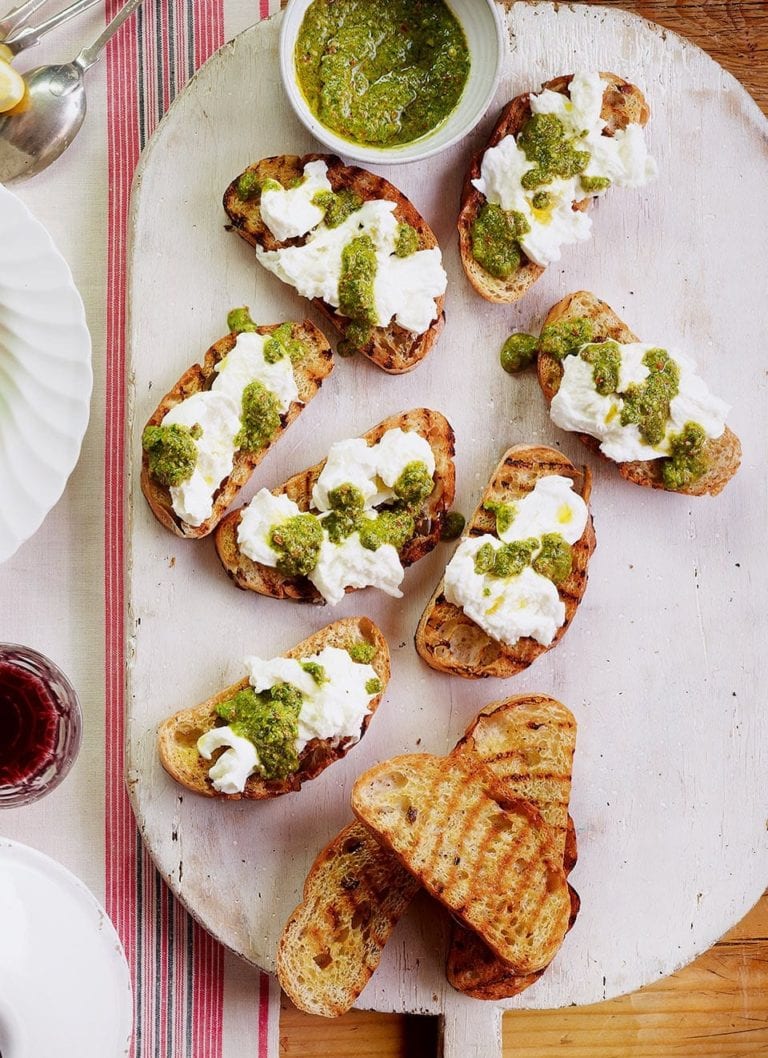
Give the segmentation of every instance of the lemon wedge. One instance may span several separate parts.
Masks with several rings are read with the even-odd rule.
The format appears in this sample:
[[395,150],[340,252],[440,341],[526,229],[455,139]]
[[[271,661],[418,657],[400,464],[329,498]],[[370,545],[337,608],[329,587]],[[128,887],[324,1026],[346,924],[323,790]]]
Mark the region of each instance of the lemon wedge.
[[25,91],[25,83],[17,71],[8,62],[0,61],[0,113],[4,113],[17,105],[23,99]]
[[0,60],[9,63],[13,60],[13,53],[11,49],[4,43],[0,42]]

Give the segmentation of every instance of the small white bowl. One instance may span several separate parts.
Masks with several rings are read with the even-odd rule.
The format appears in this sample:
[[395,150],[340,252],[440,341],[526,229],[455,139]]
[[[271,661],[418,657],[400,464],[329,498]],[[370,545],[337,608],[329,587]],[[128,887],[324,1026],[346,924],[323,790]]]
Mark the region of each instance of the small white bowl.
[[298,118],[313,135],[336,153],[358,161],[386,164],[397,164],[421,160],[439,153],[456,143],[470,132],[484,115],[496,91],[505,50],[505,29],[500,5],[494,0],[445,0],[464,30],[470,55],[470,72],[459,103],[450,114],[436,129],[409,143],[386,147],[362,145],[341,137],[320,122],[311,111],[297,81],[294,53],[297,38],[304,15],[313,0],[290,0],[282,16],[279,47],[280,69],[285,91]]

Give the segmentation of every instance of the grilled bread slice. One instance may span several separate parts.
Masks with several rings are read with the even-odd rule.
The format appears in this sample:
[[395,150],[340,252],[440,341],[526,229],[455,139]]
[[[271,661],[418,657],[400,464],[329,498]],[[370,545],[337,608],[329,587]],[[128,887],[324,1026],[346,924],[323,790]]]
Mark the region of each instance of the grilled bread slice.
[[[435,486],[416,521],[416,533],[400,551],[401,564],[406,567],[429,553],[437,544],[446,512],[450,509],[455,494],[454,437],[452,429],[441,413],[424,408],[420,408],[389,417],[363,435],[369,445],[376,444],[388,430],[399,427],[405,431],[417,431],[428,441],[434,453],[436,466],[434,476]],[[322,604],[326,601],[307,577],[287,577],[274,568],[251,560],[240,551],[236,533],[242,516],[242,508],[232,512],[222,520],[215,534],[215,543],[219,557],[227,573],[238,587],[275,598]],[[274,495],[287,494],[303,512],[310,509],[313,488],[324,466],[324,461],[294,476],[273,491]]]
[[479,934],[488,947],[517,974],[533,973],[549,964],[568,929],[571,905],[562,858],[556,859],[551,832],[538,811],[526,801],[509,800],[487,770],[478,768],[474,755],[458,753],[446,759],[421,753],[398,757],[375,766],[359,778],[353,787],[352,807],[355,814],[416,878],[464,924]]
[[[590,319],[593,327],[593,341],[611,339],[623,344],[641,341],[606,303],[588,291],[578,291],[561,300],[548,313],[543,325],[580,318]],[[740,467],[741,445],[737,436],[727,427],[719,438],[707,440],[703,453],[708,463],[708,468],[700,478],[674,491],[689,495],[718,495]],[[664,484],[663,471],[664,459],[640,460],[617,463],[618,470],[622,477],[637,485],[670,491]],[[550,354],[539,353],[537,361],[538,380],[547,402],[551,402],[558,391],[563,374],[562,362]],[[586,434],[579,434],[580,439],[591,449],[601,455],[598,440]]]
[[[434,233],[409,200],[387,180],[355,166],[345,166],[337,156],[313,153],[302,156],[284,155],[265,158],[251,165],[244,173],[252,175],[258,187],[268,178],[276,180],[285,187],[301,177],[307,163],[318,160],[326,162],[328,179],[334,193],[346,190],[354,192],[363,200],[386,199],[395,203],[395,216],[399,222],[409,224],[418,234],[420,251],[438,246]],[[388,326],[375,328],[371,340],[359,350],[385,372],[397,374],[409,371],[425,357],[434,344],[444,325],[444,295],[436,299],[436,317],[426,332],[417,335],[392,321]],[[293,239],[283,243],[277,241],[261,218],[259,195],[242,199],[237,188],[245,174],[240,174],[227,188],[224,195],[224,208],[234,230],[251,245],[274,251],[288,245],[301,245],[302,239]],[[352,321],[321,299],[312,302],[333,324],[343,336]]]
[[[342,758],[357,741],[347,738],[336,740],[312,739],[300,754],[298,771],[282,780],[264,779],[255,774],[248,778],[242,794],[225,794],[214,789],[208,773],[213,761],[206,761],[197,750],[198,739],[218,724],[217,707],[250,685],[247,678],[223,690],[196,707],[178,711],[161,724],[158,734],[158,747],[161,763],[170,776],[193,793],[226,800],[254,799],[260,800],[299,790],[304,782],[314,778],[333,762]],[[316,654],[325,647],[348,649],[359,642],[369,644],[377,648],[371,663],[382,685],[382,691],[371,701],[360,731],[360,739],[364,735],[372,716],[380,702],[390,676],[390,657],[386,641],[377,626],[366,617],[342,619],[326,626],[285,653],[285,657],[298,659]]]
[[[220,484],[214,496],[212,515],[199,526],[189,525],[173,511],[170,489],[150,474],[148,452],[142,452],[141,488],[153,512],[162,525],[180,537],[200,538],[209,534],[215,527],[240,490],[248,481],[254,469],[316,394],[333,367],[332,352],[324,336],[314,324],[307,320],[292,324],[292,338],[302,342],[306,351],[302,358],[292,364],[300,400],[293,402],[281,419],[280,426],[269,444],[255,452],[242,449],[236,451],[231,472]],[[147,426],[158,426],[171,408],[196,393],[210,389],[216,378],[216,366],[235,346],[238,334],[230,333],[211,345],[201,364],[196,364],[189,368],[162,400],[148,421]],[[257,327],[258,333],[267,335],[274,332],[280,324]]]
[[291,915],[282,934],[277,951],[277,972],[282,987],[297,1007],[309,1013],[335,1018],[350,1009],[379,963],[383,948],[396,924],[420,887],[419,881],[389,853],[361,823],[353,822],[344,828],[318,855],[306,879],[301,902]]
[[[307,1012],[334,1018],[351,1008],[377,967],[386,941],[420,886],[412,874],[358,822],[349,825],[320,852],[305,882],[302,901],[290,916],[278,945],[277,970],[281,985],[296,1006]],[[458,744],[453,753],[474,754],[514,795],[527,796],[552,828],[553,855],[562,855],[567,873],[576,861],[576,835],[568,814],[571,762],[575,740],[575,723],[569,711],[552,699],[534,695],[509,699],[485,707]],[[471,931],[456,926],[448,964],[450,983],[472,994],[499,981],[508,990],[529,978],[515,977]],[[572,918],[578,898],[571,890]]]
[[[555,646],[568,628],[586,589],[588,563],[597,543],[590,514],[582,537],[573,547],[573,563],[571,575],[557,588],[566,610],[565,621],[548,647],[529,637],[523,638],[511,647],[494,640],[458,607],[445,599],[443,580],[439,583],[420,620],[415,637],[417,651],[426,663],[436,670],[472,679],[490,676],[508,678],[525,669],[541,654]],[[575,467],[562,453],[550,448],[534,445],[516,445],[505,453],[466,528],[463,536],[476,536],[495,532],[495,515],[484,507],[490,502],[511,503],[534,489],[537,479],[550,474],[562,475],[573,480],[575,490],[588,506],[591,490],[591,474],[587,466]]]
[[[472,253],[471,229],[486,199],[473,185],[472,180],[480,178],[483,155],[508,135],[516,136],[531,116],[530,92],[514,98],[504,107],[489,140],[482,150],[474,156],[464,180],[458,224],[461,261],[468,279],[477,292],[487,300],[498,303],[509,303],[518,301],[544,272],[544,267],[529,260],[523,255],[520,267],[510,276],[505,279],[494,277],[481,266]],[[650,112],[642,92],[635,86],[614,74],[602,72],[601,76],[605,82],[601,115],[606,124],[604,135],[609,136],[632,123],[646,125]],[[572,74],[547,81],[542,87],[567,95]],[[573,208],[582,211],[588,209],[590,201],[588,197],[574,204]]]
[[[470,754],[480,758],[509,796],[525,800],[537,808],[553,835],[553,854],[562,860],[566,877],[575,866],[577,855],[576,833],[569,812],[572,765],[576,736],[576,723],[570,711],[557,700],[540,695],[515,697],[486,706],[472,724],[454,752]],[[453,987],[475,998],[498,1000],[516,995],[535,982],[544,970],[522,975],[514,973],[471,931],[454,923],[446,967],[447,977]],[[578,913],[579,897],[569,884],[571,904],[570,929]]]

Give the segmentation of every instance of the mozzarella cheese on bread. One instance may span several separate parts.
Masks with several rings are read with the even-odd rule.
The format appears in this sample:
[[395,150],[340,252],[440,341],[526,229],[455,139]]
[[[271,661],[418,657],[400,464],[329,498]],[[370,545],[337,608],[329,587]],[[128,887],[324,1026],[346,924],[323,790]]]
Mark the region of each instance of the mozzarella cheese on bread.
[[[571,479],[558,475],[548,475],[537,480],[533,490],[512,505],[508,523],[496,536],[488,534],[463,539],[446,569],[444,579],[444,594],[447,601],[459,607],[493,639],[510,646],[522,638],[531,637],[544,646],[549,646],[565,620],[565,606],[553,581],[532,568],[543,547],[543,537],[556,533],[568,545],[576,543],[584,533],[588,517],[588,509],[581,497],[573,491]],[[478,554],[483,547],[500,553],[505,545],[524,541],[529,544],[531,562],[514,575],[504,576],[478,570]]]
[[[513,135],[507,135],[495,146],[488,149],[482,158],[480,175],[472,184],[490,203],[522,215],[529,230],[517,238],[521,248],[530,260],[542,267],[560,259],[561,247],[589,239],[592,221],[587,213],[573,208],[573,204],[587,197],[603,195],[610,183],[620,187],[640,187],[657,174],[656,162],[648,155],[642,127],[635,122],[609,136],[603,135],[605,124],[600,115],[606,83],[597,71],[575,74],[568,87],[569,95],[547,89],[530,97],[531,114],[552,114],[559,120],[578,151],[589,153],[589,162],[581,174],[566,178],[556,177],[529,190],[522,183],[523,175],[536,168],[536,162],[529,159]],[[547,192],[550,200],[545,208],[535,208],[534,199],[539,192]],[[595,179],[606,185],[586,191],[580,177]]]

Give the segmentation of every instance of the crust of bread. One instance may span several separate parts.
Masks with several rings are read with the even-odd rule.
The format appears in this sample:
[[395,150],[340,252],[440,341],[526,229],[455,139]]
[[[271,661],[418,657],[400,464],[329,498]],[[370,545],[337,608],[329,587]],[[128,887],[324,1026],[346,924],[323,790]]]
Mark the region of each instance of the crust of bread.
[[[493,639],[457,606],[447,601],[444,594],[444,579],[440,581],[421,618],[415,636],[416,649],[424,661],[436,670],[469,679],[492,677],[509,678],[527,667],[543,653],[557,645],[569,626],[586,589],[589,559],[597,545],[590,512],[583,535],[573,547],[573,568],[569,577],[557,590],[565,606],[565,620],[548,647],[529,637],[523,638],[510,647]],[[537,480],[549,474],[556,474],[571,478],[576,491],[588,506],[591,492],[591,474],[587,466],[576,467],[558,450],[536,445],[517,445],[505,452],[461,538],[495,532],[495,515],[483,508],[488,501],[508,503],[519,499],[534,488]]]
[[[455,495],[454,435],[449,423],[441,413],[425,408],[419,408],[388,417],[363,435],[370,446],[377,443],[387,430],[399,427],[406,431],[417,431],[430,443],[435,457],[435,487],[416,523],[416,534],[400,551],[400,562],[407,567],[430,552],[438,543],[445,514],[450,510]],[[238,587],[274,598],[325,605],[325,600],[307,577],[286,577],[276,569],[251,560],[240,551],[237,540],[237,531],[244,507],[232,512],[222,520],[215,533],[215,544],[220,559],[228,575]],[[282,485],[271,491],[276,495],[286,494],[304,511],[309,510],[313,488],[325,464],[325,460],[291,477]]]
[[[341,758],[359,741],[346,738],[336,741],[312,739],[300,754],[298,771],[284,780],[267,780],[253,774],[247,781],[243,793],[227,794],[215,790],[207,774],[213,762],[204,760],[197,750],[197,740],[217,724],[216,707],[250,685],[246,678],[214,695],[198,706],[179,711],[164,721],[158,730],[158,749],[162,765],[173,779],[194,793],[223,800],[263,800],[300,789],[303,783],[316,777],[328,766]],[[290,659],[310,656],[329,646],[345,649],[360,641],[376,646],[376,653],[371,663],[382,685],[382,691],[371,702],[362,724],[359,738],[363,738],[374,712],[380,703],[390,677],[390,657],[387,643],[378,627],[367,617],[341,619],[326,626],[283,654]]]
[[[199,526],[193,526],[181,519],[173,510],[170,490],[150,475],[148,453],[143,450],[140,482],[142,490],[155,516],[165,528],[182,537],[196,539],[210,534],[255,469],[316,394],[333,368],[333,356],[328,342],[315,325],[306,319],[302,324],[292,323],[292,336],[305,344],[306,352],[303,358],[293,365],[299,399],[290,404],[273,439],[257,452],[239,450],[235,453],[232,472],[221,482],[215,494],[212,515]],[[235,346],[238,334],[230,333],[217,341],[207,351],[202,363],[191,366],[160,402],[146,425],[159,425],[170,409],[196,393],[210,389],[216,377],[215,367]],[[258,334],[271,334],[280,324],[258,327]]]
[[[523,257],[520,268],[507,279],[500,279],[491,275],[473,257],[471,245],[471,227],[486,199],[473,185],[472,181],[480,177],[483,156],[488,149],[495,146],[507,135],[517,135],[531,115],[529,92],[514,98],[503,108],[488,142],[473,158],[464,180],[458,225],[461,261],[468,279],[476,291],[487,300],[498,303],[510,303],[518,301],[544,272],[544,268]],[[601,77],[607,82],[604,92],[601,116],[606,123],[605,135],[610,135],[631,123],[646,125],[650,112],[641,90],[613,73],[601,72]],[[572,75],[558,77],[543,84],[542,88],[567,94]],[[574,204],[574,208],[584,212],[592,200],[588,197]]]
[[[487,705],[471,724],[453,753],[470,753],[480,758],[509,796],[526,800],[536,808],[553,833],[554,854],[562,859],[566,878],[577,862],[577,841],[575,827],[569,813],[572,765],[576,739],[576,722],[571,712],[560,701],[541,695],[521,695]],[[545,968],[530,974],[517,975],[487,947],[477,935],[454,921],[445,974],[453,987],[474,998],[498,1001],[518,994],[538,980]],[[569,883],[571,910],[568,929],[573,927],[580,905],[579,896]]]
[[[346,189],[355,191],[363,200],[386,199],[395,203],[394,215],[399,222],[409,224],[419,235],[419,249],[430,249],[439,245],[429,226],[410,201],[393,185],[383,178],[356,166],[347,166],[335,155],[312,153],[303,156],[283,155],[265,158],[249,166],[246,172],[255,173],[260,181],[269,178],[275,179],[285,186],[302,175],[305,164],[318,160],[324,161],[328,168],[328,179],[334,192]],[[441,332],[445,320],[444,295],[436,299],[436,318],[423,334],[417,335],[393,322],[386,327],[375,327],[373,337],[360,351],[385,372],[399,374],[411,370],[427,355]],[[282,242],[277,241],[262,220],[258,199],[242,200],[237,193],[238,176],[226,189],[223,200],[224,208],[234,230],[251,245],[273,250],[302,243],[302,238]],[[312,302],[332,323],[343,336],[351,321],[337,312],[333,307],[318,298]]]
[[[614,464],[623,478],[637,485],[694,496],[719,494],[738,470],[741,460],[741,445],[737,436],[727,426],[721,436],[707,441],[705,451],[710,466],[702,477],[677,491],[667,489],[663,480],[664,459],[626,461]],[[641,341],[606,303],[588,291],[579,291],[565,297],[550,309],[543,326],[560,321],[581,317],[589,318],[593,323],[595,340],[611,339],[621,343],[630,343]],[[562,361],[548,354],[538,354],[537,369],[539,384],[549,405],[558,391],[563,374]],[[584,444],[607,461],[615,462],[601,452],[598,440],[586,434],[577,434]]]

